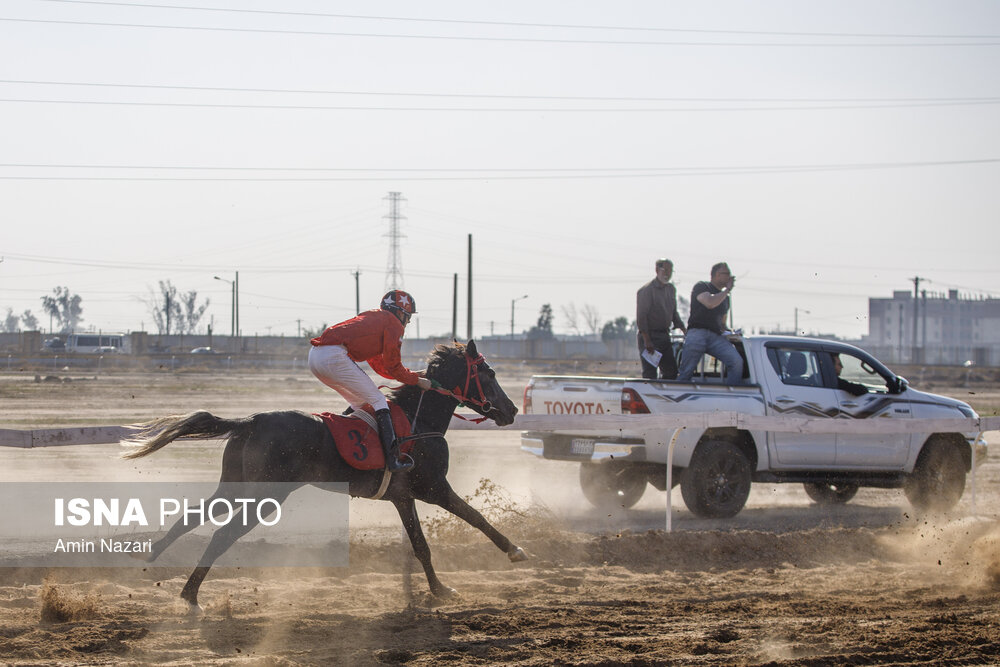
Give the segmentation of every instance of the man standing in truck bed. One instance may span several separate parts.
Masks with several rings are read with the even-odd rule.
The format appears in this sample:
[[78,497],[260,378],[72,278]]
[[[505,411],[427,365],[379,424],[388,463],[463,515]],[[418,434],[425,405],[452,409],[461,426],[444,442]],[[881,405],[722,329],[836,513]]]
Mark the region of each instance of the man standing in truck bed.
[[726,369],[725,382],[728,386],[742,384],[743,360],[733,345],[722,335],[726,315],[730,306],[729,296],[734,288],[734,279],[727,264],[721,261],[712,267],[710,281],[697,282],[692,291],[690,313],[678,380],[690,383],[696,367],[702,356],[707,353],[723,362]]
[[[673,268],[672,260],[659,258],[655,263],[656,277],[637,291],[637,310],[636,321],[638,332],[638,343],[644,379],[657,379],[657,367],[663,380],[677,378],[677,366],[670,338],[670,329],[675,326],[684,332],[685,328],[676,308],[676,287],[670,282]],[[662,355],[657,366],[651,363],[642,355],[643,350],[651,355],[658,351]]]

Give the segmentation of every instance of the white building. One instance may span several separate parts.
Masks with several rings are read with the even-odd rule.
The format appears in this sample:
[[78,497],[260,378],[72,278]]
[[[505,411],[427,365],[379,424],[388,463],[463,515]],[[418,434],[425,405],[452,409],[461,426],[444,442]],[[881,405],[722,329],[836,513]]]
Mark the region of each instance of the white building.
[[869,298],[869,334],[864,340],[865,347],[884,360],[897,363],[962,364],[969,361],[978,366],[1000,366],[1000,299],[980,297],[960,297],[958,290],[951,290],[946,294],[929,292],[924,290],[916,300],[910,291],[895,291],[892,298]]

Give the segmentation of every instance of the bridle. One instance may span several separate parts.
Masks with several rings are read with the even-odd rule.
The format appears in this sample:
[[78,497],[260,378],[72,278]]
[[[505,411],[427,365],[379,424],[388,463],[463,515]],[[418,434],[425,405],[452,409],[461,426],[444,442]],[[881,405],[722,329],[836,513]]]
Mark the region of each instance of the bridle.
[[[440,385],[437,381],[432,380],[432,390],[438,393],[456,399],[459,403],[458,407],[472,405],[481,408],[484,414],[493,409],[492,403],[487,400],[482,386],[479,372],[485,360],[481,353],[474,358],[464,354],[467,367],[464,387],[455,386],[453,390],[449,390]],[[475,423],[485,422],[489,418],[483,415],[478,418],[469,418],[456,414],[457,418]],[[422,392],[413,420],[414,429],[423,399],[424,392]],[[479,398],[473,398],[469,396],[469,390],[474,381]]]
[[[479,373],[481,367],[485,360],[482,354],[477,355],[474,359],[465,354],[465,359],[467,366],[465,385],[460,391],[458,385],[450,392],[443,389],[438,389],[439,393],[446,393],[460,401],[459,407],[466,405],[474,405],[479,407],[485,412],[489,412],[493,407],[490,401],[486,399],[485,393],[482,386]],[[469,388],[474,380],[480,399],[471,398],[469,395]]]

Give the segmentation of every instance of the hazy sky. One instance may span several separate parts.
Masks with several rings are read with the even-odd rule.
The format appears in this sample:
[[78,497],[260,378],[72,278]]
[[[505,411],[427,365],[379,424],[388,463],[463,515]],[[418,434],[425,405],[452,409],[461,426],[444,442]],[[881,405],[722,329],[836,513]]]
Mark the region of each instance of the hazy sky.
[[679,294],[687,294],[717,260],[728,260],[737,278],[733,307],[737,327],[791,326],[798,307],[800,329],[854,336],[867,333],[868,296],[888,297],[920,275],[927,290],[1000,297],[997,228],[1000,192],[1000,4],[992,1],[584,2],[362,2],[194,0],[151,3],[66,0],[5,0],[0,6],[0,313],[30,309],[48,327],[39,298],[64,285],[83,298],[84,325],[109,330],[153,329],[146,301],[161,279],[212,300],[204,321],[225,335],[230,330],[230,286],[212,277],[239,274],[243,334],[285,334],[354,315],[354,271],[359,268],[362,308],[375,307],[387,284],[389,191],[404,196],[401,249],[403,286],[417,298],[419,335],[445,334],[451,329],[452,275],[459,277],[459,332],[465,332],[467,234],[474,241],[474,334],[509,333],[512,299],[528,294],[516,307],[518,332],[532,324],[542,303],[553,304],[556,331],[567,330],[562,307],[592,305],[604,320],[634,315],[635,290],[651,278],[656,257],[672,257]]

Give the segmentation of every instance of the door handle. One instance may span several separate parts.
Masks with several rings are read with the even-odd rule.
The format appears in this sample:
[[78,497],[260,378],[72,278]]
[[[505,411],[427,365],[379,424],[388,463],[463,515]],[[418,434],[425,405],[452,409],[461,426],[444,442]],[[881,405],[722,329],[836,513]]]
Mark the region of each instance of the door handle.
[[784,404],[793,403],[795,402],[795,399],[785,396],[780,396],[775,399],[776,402]]
[[853,408],[858,406],[858,403],[853,401],[850,401],[841,403],[842,408],[843,407],[848,407]]

